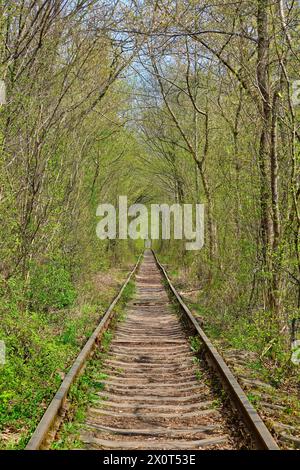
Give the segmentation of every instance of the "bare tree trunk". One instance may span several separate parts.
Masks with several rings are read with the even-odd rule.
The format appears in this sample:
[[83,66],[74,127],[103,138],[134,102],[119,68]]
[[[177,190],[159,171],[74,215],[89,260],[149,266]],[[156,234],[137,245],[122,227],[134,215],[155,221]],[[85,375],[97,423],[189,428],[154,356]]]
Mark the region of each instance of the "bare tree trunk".
[[262,127],[260,139],[259,154],[259,163],[261,182],[261,195],[261,226],[262,246],[263,264],[265,268],[269,269],[269,256],[272,239],[272,233],[270,215],[270,197],[268,171],[268,160],[270,137],[270,121],[271,113],[269,84],[268,81],[269,49],[268,26],[268,0],[258,0],[257,21],[258,40],[257,53],[257,77],[258,85],[261,96],[261,105]]
[[236,110],[234,125],[233,132],[234,154],[235,174],[235,182],[236,204],[235,215],[236,235],[239,239],[241,230],[240,225],[241,206],[240,197],[240,175],[241,165],[239,159],[239,129],[242,104],[243,89],[240,86],[239,93],[239,99],[238,106]]
[[274,237],[273,238],[272,256],[272,300],[274,311],[277,318],[281,319],[281,294],[280,296],[281,288],[281,256],[279,252],[280,238],[280,215],[279,204],[278,181],[278,166],[277,143],[277,124],[278,102],[278,90],[275,90],[273,98],[272,109],[271,136],[270,161],[271,171],[272,210],[273,230]]

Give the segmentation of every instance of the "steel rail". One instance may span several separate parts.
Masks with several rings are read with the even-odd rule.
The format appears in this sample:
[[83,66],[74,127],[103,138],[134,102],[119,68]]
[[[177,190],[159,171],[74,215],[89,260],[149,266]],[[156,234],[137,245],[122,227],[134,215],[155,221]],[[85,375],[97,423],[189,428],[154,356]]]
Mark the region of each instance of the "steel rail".
[[69,390],[71,386],[84,367],[88,358],[89,358],[95,347],[99,342],[103,333],[108,327],[114,315],[114,308],[121,297],[124,290],[135,273],[139,265],[142,255],[140,255],[134,267],[127,277],[119,292],[106,311],[99,324],[87,341],[75,360],[71,368],[62,382],[58,390],[49,405],[37,427],[31,437],[25,449],[26,450],[37,450],[42,449],[47,439],[47,437],[53,428],[58,417],[62,414]]
[[234,406],[243,420],[255,443],[256,448],[262,450],[279,450],[279,447],[271,434],[255,409],[251,404],[241,387],[225,362],[197,322],[194,316],[184,302],[172,283],[164,267],[159,261],[154,251],[152,250],[157,265],[166,280],[170,290],[177,301],[186,318],[197,333],[204,348],[205,356],[208,363],[214,370],[217,374],[226,390]]

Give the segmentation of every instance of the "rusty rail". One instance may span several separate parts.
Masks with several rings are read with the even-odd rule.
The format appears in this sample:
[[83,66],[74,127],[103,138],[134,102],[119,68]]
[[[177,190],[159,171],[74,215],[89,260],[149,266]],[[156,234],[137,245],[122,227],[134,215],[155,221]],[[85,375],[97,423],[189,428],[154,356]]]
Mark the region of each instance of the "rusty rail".
[[159,268],[167,282],[169,289],[179,304],[181,309],[189,323],[196,332],[199,337],[204,348],[205,356],[208,363],[214,370],[217,374],[228,394],[234,406],[243,420],[253,439],[257,449],[266,450],[280,450],[276,442],[255,409],[249,401],[246,395],[223,359],[199,325],[191,312],[182,299],[173,285],[165,269],[158,259],[154,251],[152,250],[154,257]]
[[138,268],[142,255],[140,255],[137,262],[132,270],[127,277],[123,285],[118,294],[109,306],[99,324],[94,331],[77,357],[49,405],[25,449],[28,450],[38,450],[42,448],[46,441],[48,435],[53,428],[58,417],[62,414],[69,390],[76,378],[83,369],[85,364],[95,347],[99,342],[103,333],[108,327],[114,315],[114,308],[121,297],[124,290]]

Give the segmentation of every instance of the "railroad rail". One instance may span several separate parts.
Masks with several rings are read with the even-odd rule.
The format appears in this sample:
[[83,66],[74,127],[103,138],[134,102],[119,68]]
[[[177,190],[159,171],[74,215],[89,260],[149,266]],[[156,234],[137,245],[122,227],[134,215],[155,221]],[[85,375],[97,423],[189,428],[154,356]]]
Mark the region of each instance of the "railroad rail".
[[[108,352],[99,372],[107,374],[100,380],[104,387],[98,394],[99,400],[88,408],[80,437],[85,449],[145,449],[149,450],[188,449],[234,449],[243,448],[237,428],[241,419],[250,438],[247,442],[256,449],[277,450],[277,444],[224,361],[207,337],[169,279],[165,269],[151,250],[146,250],[142,262],[139,260],[129,275],[120,292],[109,308],[99,325],[80,353],[49,406],[25,449],[32,450],[47,448],[49,444],[49,436],[53,437],[62,419],[69,388],[83,368],[95,348],[101,346],[101,336],[109,326],[114,314],[114,308],[129,280],[135,275],[136,291],[134,299],[128,304],[126,319],[118,323]],[[217,391],[211,381],[211,370],[230,398],[232,413],[238,415],[237,424],[228,419],[228,409],[225,413]],[[198,338],[203,352],[202,356],[196,356],[191,349],[187,335],[186,328]],[[173,303],[179,312],[174,312]]]

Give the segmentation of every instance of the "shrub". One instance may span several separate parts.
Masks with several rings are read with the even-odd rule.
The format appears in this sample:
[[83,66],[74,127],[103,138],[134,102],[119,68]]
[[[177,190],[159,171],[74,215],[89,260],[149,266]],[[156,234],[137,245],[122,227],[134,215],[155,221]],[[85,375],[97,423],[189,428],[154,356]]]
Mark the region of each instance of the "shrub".
[[34,264],[31,269],[29,290],[28,294],[31,308],[36,311],[48,311],[52,309],[60,309],[72,305],[76,297],[76,292],[72,282],[69,271],[57,261],[50,260],[42,264]]

